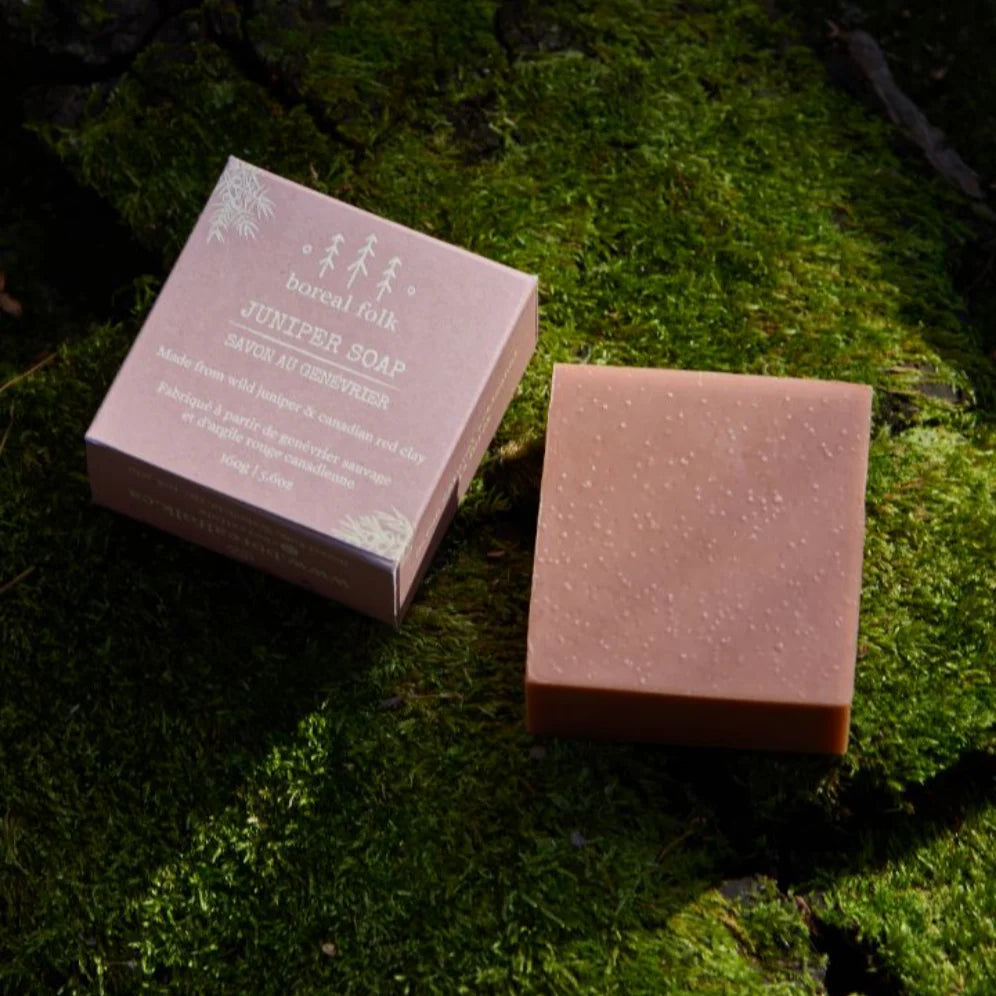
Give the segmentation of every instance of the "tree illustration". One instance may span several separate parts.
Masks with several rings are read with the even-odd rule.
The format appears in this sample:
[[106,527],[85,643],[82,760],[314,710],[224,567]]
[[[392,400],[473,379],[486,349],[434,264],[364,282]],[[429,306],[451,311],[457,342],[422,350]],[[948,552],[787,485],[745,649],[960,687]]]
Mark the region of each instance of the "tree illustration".
[[225,233],[232,227],[243,239],[256,238],[260,221],[273,215],[274,205],[261,181],[260,171],[248,164],[233,158],[228,163],[214,191],[211,202],[213,208],[207,241],[225,242]]
[[377,283],[377,301],[381,300],[385,293],[392,293],[392,282],[402,261],[399,257],[395,256],[390,260],[388,265],[383,272],[381,280]]
[[377,241],[375,234],[370,234],[367,238],[360,250],[356,260],[347,268],[350,273],[349,279],[347,283],[347,289],[352,287],[352,286],[358,274],[367,275],[366,260],[375,256],[373,248]]
[[337,534],[339,538],[350,542],[367,551],[395,561],[400,561],[411,543],[414,533],[414,528],[410,520],[395,507],[391,512],[381,510],[368,515],[348,516],[341,520]]
[[325,255],[320,262],[320,277],[324,277],[327,270],[334,270],[334,259],[339,253],[339,246],[345,240],[341,234],[337,233],[332,239],[330,244],[325,250]]

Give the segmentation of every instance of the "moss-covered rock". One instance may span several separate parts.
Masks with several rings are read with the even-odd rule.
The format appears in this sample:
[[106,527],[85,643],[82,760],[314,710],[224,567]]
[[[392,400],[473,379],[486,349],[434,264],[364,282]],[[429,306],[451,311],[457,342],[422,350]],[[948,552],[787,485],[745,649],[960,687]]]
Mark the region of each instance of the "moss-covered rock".
[[940,818],[906,821],[905,825],[871,835],[862,842],[864,860],[832,884],[824,919],[876,949],[883,969],[906,991],[939,996],[950,993],[989,994],[996,979],[996,928],[992,914],[996,906],[996,890],[992,875],[996,821],[992,796],[993,765],[988,758],[976,785],[967,787]]
[[[970,778],[963,823],[938,825],[925,794],[942,779],[957,798],[962,760],[992,751],[996,560],[993,369],[951,269],[975,231],[955,194],[894,152],[887,126],[828,86],[822,65],[760,4],[525,3],[257,4],[173,4],[127,61],[50,85],[33,78],[20,111],[49,150],[54,187],[88,191],[129,233],[112,247],[137,278],[94,320],[96,294],[43,270],[45,214],[0,193],[0,249],[21,271],[22,324],[0,316],[0,634],[0,987],[12,991],[819,992],[839,990],[828,931],[850,939],[893,986],[919,992],[976,991],[991,971],[991,792]],[[397,632],[89,504],[81,437],[228,153],[541,276],[542,324],[538,353],[404,626]],[[539,468],[551,365],[562,360],[714,369],[866,381],[876,388],[853,748],[842,761],[565,742],[536,744],[523,732],[521,679]],[[44,347],[68,338],[48,365],[7,387]],[[81,238],[80,267],[90,275],[104,264]]]

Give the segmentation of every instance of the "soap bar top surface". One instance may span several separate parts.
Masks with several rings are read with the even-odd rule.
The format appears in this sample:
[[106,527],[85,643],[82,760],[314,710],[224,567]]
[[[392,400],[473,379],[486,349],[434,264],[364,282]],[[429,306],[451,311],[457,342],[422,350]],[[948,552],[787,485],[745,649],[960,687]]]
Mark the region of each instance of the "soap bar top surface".
[[864,505],[871,390],[867,386],[834,382],[669,370],[560,365],[555,368],[548,428],[529,630],[527,680],[534,683],[706,699],[847,706],[852,698],[863,545]]

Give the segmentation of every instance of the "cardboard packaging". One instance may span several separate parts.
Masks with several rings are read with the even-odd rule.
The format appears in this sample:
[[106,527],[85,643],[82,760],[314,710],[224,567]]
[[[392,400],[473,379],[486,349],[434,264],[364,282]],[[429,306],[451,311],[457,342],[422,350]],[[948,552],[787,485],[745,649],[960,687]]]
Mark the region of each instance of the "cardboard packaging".
[[537,279],[375,216],[231,158],[86,436],[89,477],[96,502],[316,591],[386,622],[398,624],[501,419],[534,349],[537,331]]

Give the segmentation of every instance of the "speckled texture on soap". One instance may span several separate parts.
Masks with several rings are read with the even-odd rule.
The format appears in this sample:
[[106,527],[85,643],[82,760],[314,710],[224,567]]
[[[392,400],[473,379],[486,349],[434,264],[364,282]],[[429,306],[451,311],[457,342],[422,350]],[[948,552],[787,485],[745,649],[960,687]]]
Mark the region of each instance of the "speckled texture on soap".
[[[527,695],[530,727],[538,732],[569,732],[571,703],[581,697],[599,718],[594,728],[585,720],[576,732],[663,740],[676,728],[667,711],[683,704],[743,703],[736,724],[745,735],[713,737],[704,731],[703,741],[814,750],[843,750],[842,743],[768,737],[750,718],[754,708],[760,724],[778,722],[779,709],[829,710],[839,715],[829,741],[837,740],[846,720],[853,689],[864,527],[864,494],[870,418],[870,387],[799,379],[632,368],[557,366],[549,417],[528,640]],[[626,722],[635,696],[662,706],[660,737]],[[607,694],[602,708],[594,707],[600,691]]]

